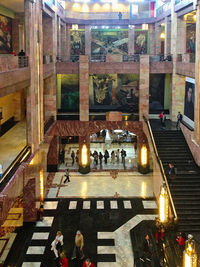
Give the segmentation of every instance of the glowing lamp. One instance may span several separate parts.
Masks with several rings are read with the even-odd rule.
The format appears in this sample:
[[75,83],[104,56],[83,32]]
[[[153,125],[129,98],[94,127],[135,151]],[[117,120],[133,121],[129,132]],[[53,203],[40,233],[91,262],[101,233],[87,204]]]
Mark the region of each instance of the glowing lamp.
[[87,155],[88,151],[87,153],[87,148],[86,144],[83,144],[81,152],[81,163],[84,168],[87,166],[88,162],[88,153]]
[[141,164],[142,166],[146,166],[147,164],[147,149],[146,145],[143,145],[141,149]]
[[167,189],[165,185],[164,184],[161,188],[161,190],[159,198],[159,218],[162,223],[164,223],[168,222],[169,214],[169,200],[167,192]]
[[165,39],[165,33],[163,31],[160,36],[161,39]]
[[44,176],[43,169],[41,169],[40,172],[40,202],[43,203],[44,201]]
[[77,31],[78,29],[78,24],[73,24],[72,26],[72,30]]
[[183,253],[183,267],[197,267],[197,259],[196,248],[196,244],[194,240],[193,241],[193,236],[188,235],[188,240],[187,240],[185,245],[185,249]]

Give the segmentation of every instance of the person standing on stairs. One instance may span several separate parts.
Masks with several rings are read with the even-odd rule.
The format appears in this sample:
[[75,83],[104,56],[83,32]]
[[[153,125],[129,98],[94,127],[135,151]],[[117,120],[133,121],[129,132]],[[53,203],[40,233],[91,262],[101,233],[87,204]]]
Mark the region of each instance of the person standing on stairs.
[[180,124],[182,121],[183,116],[182,115],[179,111],[177,117],[176,129],[179,130],[180,130]]
[[173,163],[169,163],[169,167],[168,174],[169,183],[171,184],[171,183],[175,178],[176,174],[174,164]]

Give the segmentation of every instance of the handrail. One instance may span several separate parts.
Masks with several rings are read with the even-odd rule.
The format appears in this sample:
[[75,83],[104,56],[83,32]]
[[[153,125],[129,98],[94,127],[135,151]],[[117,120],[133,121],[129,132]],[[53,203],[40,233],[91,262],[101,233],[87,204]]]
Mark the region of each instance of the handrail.
[[177,221],[178,219],[175,207],[171,194],[168,183],[167,178],[165,174],[165,172],[162,162],[159,157],[157,149],[153,135],[153,134],[149,120],[144,117],[146,116],[143,116],[144,120],[147,124],[151,139],[153,145],[154,151],[156,155],[157,160],[159,164],[161,171],[163,177],[166,185],[168,194],[172,207],[174,215],[174,220]]
[[27,146],[25,146],[23,150],[19,153],[15,159],[9,166],[5,171],[2,176],[1,180],[0,181],[0,186],[2,186],[3,182],[4,182],[8,175],[11,171],[16,165],[17,163],[21,163],[31,152],[31,147]]

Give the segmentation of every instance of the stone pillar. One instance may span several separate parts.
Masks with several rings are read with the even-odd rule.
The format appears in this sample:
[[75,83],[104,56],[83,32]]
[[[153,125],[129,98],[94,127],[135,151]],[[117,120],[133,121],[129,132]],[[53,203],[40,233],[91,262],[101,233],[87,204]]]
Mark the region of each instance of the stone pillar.
[[66,60],[69,60],[70,58],[71,49],[70,34],[70,26],[68,23],[66,26]]
[[[176,34],[177,40],[176,44],[177,48],[177,54],[182,54],[186,53],[186,21],[182,18],[177,18],[177,36]],[[173,28],[173,25],[172,26]]]
[[200,2],[197,7],[196,18],[196,52],[195,57],[196,55],[195,64],[195,100],[194,119],[194,125],[195,129],[194,133],[194,137],[197,144],[200,144]]
[[53,53],[53,22],[51,17],[43,16],[43,25],[42,23],[43,29],[43,55],[52,55]]
[[172,81],[172,85],[170,99],[170,118],[172,121],[176,121],[177,117],[177,113],[180,111],[183,115],[184,107],[185,87],[185,77],[180,75],[176,74],[176,66],[178,50],[180,46],[176,44],[181,42],[177,35],[178,29],[179,31],[178,24],[177,14],[178,13],[174,12],[174,4],[172,3],[171,24],[171,54],[173,54],[173,68]]
[[60,17],[58,17],[57,20],[57,57],[59,57],[60,59],[61,55],[61,24]]
[[128,31],[128,55],[133,55],[134,53],[134,43],[135,31],[134,26],[133,28],[129,28]]
[[84,55],[80,55],[79,64],[79,115],[80,121],[89,121],[89,67],[88,56]]
[[32,152],[38,149],[40,141],[43,139],[43,67],[42,48],[43,50],[42,41],[42,11],[41,2],[38,0],[34,3],[30,2],[29,0],[25,0],[24,4],[25,22],[26,44],[26,53],[29,58],[30,74],[31,72],[30,81],[30,85],[28,89],[27,96],[27,135],[28,143],[32,148]]
[[56,97],[54,87],[55,89],[54,79],[55,81],[54,75],[53,75],[45,79],[44,80],[44,117],[45,123],[52,115],[55,119],[56,117],[57,112],[56,108],[57,104],[56,101]]
[[91,54],[91,26],[87,25],[85,27],[85,55],[87,55],[90,60]]
[[155,44],[156,48],[155,46],[155,51],[157,55],[161,54],[161,37],[160,39],[161,31],[161,25],[155,24]]
[[61,45],[62,43],[61,48],[61,54],[62,60],[66,61],[67,57],[67,45],[66,40],[67,42],[66,29],[66,24],[64,24],[61,28]]
[[25,91],[21,90],[16,92],[15,91],[13,99],[14,113],[14,120],[16,121],[20,121],[24,119],[25,110],[24,103],[24,92]]
[[155,55],[155,47],[156,49],[155,40],[155,29],[154,24],[149,24],[149,51],[150,55]]
[[171,26],[170,19],[171,18],[167,17],[165,19],[165,40],[164,47],[165,51],[164,49],[164,54],[166,55],[170,54],[170,50],[171,38]]
[[149,74],[150,68],[149,59],[149,55],[141,55],[140,58],[140,68],[139,87],[139,120],[142,121],[143,119],[143,115],[147,118],[148,118],[149,110]]

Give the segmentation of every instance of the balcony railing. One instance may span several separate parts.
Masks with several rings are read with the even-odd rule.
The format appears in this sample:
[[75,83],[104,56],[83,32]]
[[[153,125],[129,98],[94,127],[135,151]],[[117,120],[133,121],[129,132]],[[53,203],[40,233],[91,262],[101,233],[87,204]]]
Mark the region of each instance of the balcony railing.
[[123,62],[139,62],[140,61],[140,57],[139,54],[134,54],[136,55],[123,55]]
[[195,54],[193,53],[185,53],[183,54],[177,54],[177,62],[190,63],[195,63]]
[[159,62],[168,61],[172,61],[172,59],[173,59],[171,54],[164,56],[166,55],[161,54],[159,55],[150,55],[150,62]]
[[19,56],[18,59],[18,64],[19,68],[29,67],[28,66],[28,57],[26,56]]

